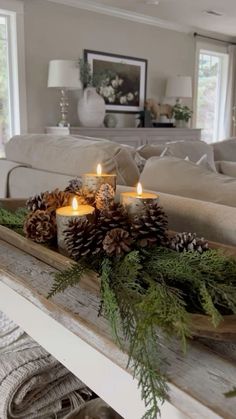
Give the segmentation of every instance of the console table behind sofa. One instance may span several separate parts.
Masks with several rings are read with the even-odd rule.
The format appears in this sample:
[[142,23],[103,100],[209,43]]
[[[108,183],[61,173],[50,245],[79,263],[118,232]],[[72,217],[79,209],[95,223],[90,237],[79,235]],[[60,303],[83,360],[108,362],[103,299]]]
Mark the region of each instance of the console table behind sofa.
[[196,129],[162,128],[97,128],[75,127],[66,128],[54,127],[47,127],[45,131],[49,134],[76,135],[84,135],[90,137],[104,138],[118,143],[131,145],[137,147],[149,143],[149,144],[162,143],[173,141],[188,140],[192,141],[201,140],[201,129]]

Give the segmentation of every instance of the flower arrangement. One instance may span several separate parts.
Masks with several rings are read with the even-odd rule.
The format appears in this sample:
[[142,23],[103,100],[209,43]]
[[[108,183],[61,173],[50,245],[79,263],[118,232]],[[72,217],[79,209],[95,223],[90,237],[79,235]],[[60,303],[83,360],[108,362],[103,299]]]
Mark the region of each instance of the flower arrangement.
[[192,336],[191,321],[191,314],[203,314],[209,317],[216,328],[227,314],[236,314],[236,260],[217,250],[209,249],[207,241],[191,233],[179,233],[171,237],[168,231],[168,222],[166,214],[156,201],[144,202],[143,211],[131,217],[123,205],[115,202],[114,190],[109,184],[103,184],[95,195],[81,190],[81,183],[73,179],[65,191],[46,192],[29,199],[27,203],[28,215],[23,211],[12,214],[0,209],[0,224],[7,225],[12,228],[18,228],[23,225],[26,236],[40,243],[50,244],[56,233],[55,226],[55,212],[57,208],[68,204],[69,194],[78,196],[79,202],[93,205],[95,209],[95,216],[93,220],[83,219],[71,219],[64,231],[68,253],[75,262],[73,266],[66,271],[55,274],[54,281],[49,297],[53,297],[56,293],[65,291],[68,287],[77,285],[84,274],[88,275],[94,270],[100,277],[101,304],[99,314],[104,314],[110,323],[113,337],[122,350],[127,351],[129,356],[128,367],[132,368],[133,374],[138,381],[147,410],[144,419],[156,419],[161,405],[168,397],[168,387],[165,375],[165,364],[161,352],[161,341],[158,335],[158,328],[168,337],[177,336],[182,343],[183,350],[186,351],[187,339]]
[[83,59],[81,58],[79,59],[80,79],[84,87],[95,87],[97,91],[104,99],[107,104],[118,105],[127,105],[131,104],[134,106],[138,106],[139,98],[139,91],[131,92],[129,84],[120,75],[115,72],[108,70],[96,75],[92,74],[91,65]]
[[173,117],[178,121],[183,121],[188,122],[192,116],[193,112],[189,107],[181,104],[177,102],[173,108]]

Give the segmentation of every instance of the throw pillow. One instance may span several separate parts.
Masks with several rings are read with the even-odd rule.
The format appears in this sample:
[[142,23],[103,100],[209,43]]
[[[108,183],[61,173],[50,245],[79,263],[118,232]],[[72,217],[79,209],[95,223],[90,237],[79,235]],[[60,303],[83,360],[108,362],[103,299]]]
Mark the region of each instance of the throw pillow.
[[182,159],[170,157],[159,158],[153,157],[148,160],[140,177],[140,181],[145,189],[153,190],[159,192],[187,197],[200,200],[228,205],[231,206],[236,207],[236,179],[207,170],[191,162],[188,162]]

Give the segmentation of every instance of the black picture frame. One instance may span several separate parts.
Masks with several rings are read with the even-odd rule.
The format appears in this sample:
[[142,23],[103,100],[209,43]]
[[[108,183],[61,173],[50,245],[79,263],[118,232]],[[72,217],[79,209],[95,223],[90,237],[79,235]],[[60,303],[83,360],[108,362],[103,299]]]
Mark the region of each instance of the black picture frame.
[[104,97],[107,112],[126,113],[132,113],[134,114],[144,110],[144,106],[146,98],[147,84],[147,78],[148,60],[140,58],[133,57],[110,53],[85,49],[84,52],[84,60],[90,64],[93,76],[100,77],[100,81],[98,89],[99,94]]

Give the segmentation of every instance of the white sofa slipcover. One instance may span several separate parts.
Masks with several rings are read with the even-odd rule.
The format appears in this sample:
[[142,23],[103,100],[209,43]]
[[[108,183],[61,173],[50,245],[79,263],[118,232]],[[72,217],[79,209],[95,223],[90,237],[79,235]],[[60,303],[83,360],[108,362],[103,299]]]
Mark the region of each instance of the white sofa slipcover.
[[5,150],[7,159],[13,161],[25,164],[37,169],[74,176],[80,176],[84,173],[89,172],[95,172],[97,164],[101,164],[105,173],[117,173],[117,183],[125,185],[133,185],[138,181],[139,175],[138,168],[130,152],[120,145],[106,140],[98,141],[95,139],[84,137],[60,136],[40,134],[32,134],[30,135],[21,135],[13,137],[6,145]]

